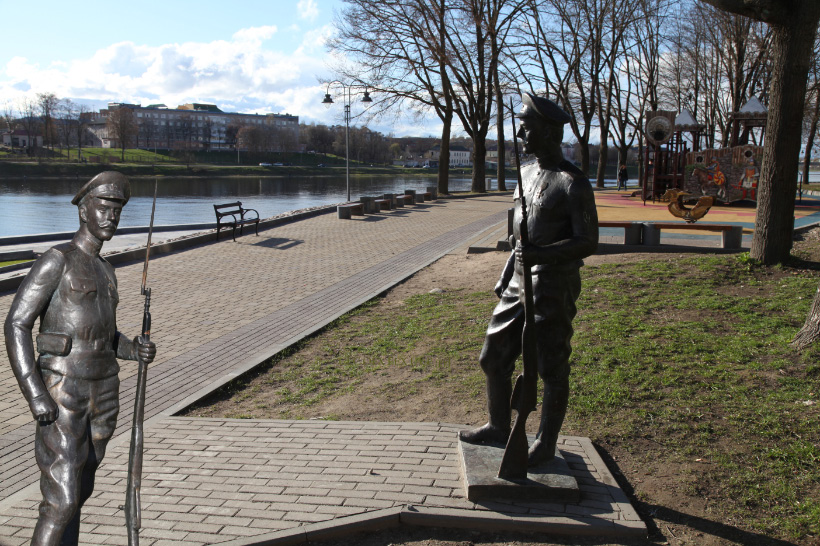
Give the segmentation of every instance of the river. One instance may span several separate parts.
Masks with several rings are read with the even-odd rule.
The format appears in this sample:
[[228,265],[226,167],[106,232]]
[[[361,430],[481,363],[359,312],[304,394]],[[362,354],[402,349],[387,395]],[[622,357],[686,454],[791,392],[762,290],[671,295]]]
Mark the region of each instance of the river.
[[[292,177],[271,178],[159,178],[155,224],[161,225],[215,222],[213,205],[240,200],[245,207],[258,210],[261,218],[267,218],[284,212],[345,201],[347,196],[345,177],[332,176]],[[69,202],[85,180],[67,179],[0,179],[0,236],[72,231],[78,227],[77,210]],[[385,193],[399,193],[407,189],[423,190],[428,186],[436,185],[436,177],[384,176],[355,176],[350,179],[352,200],[356,200],[363,195],[381,195]],[[132,196],[121,217],[120,226],[144,226],[149,224],[154,179],[132,179]],[[470,189],[470,178],[450,178],[450,191],[465,191]]]

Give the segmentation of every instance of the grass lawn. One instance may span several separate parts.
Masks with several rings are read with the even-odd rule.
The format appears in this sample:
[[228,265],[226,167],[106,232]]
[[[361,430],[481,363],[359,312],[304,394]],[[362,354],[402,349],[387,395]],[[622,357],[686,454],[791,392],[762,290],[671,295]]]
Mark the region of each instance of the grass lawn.
[[[804,321],[820,279],[816,262],[800,261],[786,267],[761,267],[744,256],[668,255],[585,266],[573,352],[572,393],[564,432],[591,437],[656,536],[676,544],[703,543],[703,527],[692,524],[685,540],[677,542],[660,528],[665,513],[685,521],[704,521],[741,537],[725,544],[746,543],[749,535],[815,545],[820,535],[820,367],[817,348],[798,354],[788,344]],[[188,415],[258,418],[303,418],[397,420],[430,420],[475,424],[484,423],[484,378],[476,362],[488,320],[496,299],[488,290],[477,291],[468,278],[463,286],[450,286],[442,293],[417,293],[397,300],[389,295],[366,304],[190,409]],[[393,413],[377,413],[377,408],[388,408]]]
[[34,260],[29,259],[25,259],[27,260],[20,260],[4,261],[0,261],[0,267],[8,266],[26,262],[33,261]]

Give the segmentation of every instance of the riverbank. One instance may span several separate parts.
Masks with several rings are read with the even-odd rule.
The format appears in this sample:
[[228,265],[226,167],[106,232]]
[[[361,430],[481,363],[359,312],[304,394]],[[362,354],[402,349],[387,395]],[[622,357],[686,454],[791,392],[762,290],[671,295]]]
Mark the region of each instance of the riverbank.
[[[2,161],[0,165],[0,178],[88,178],[107,170],[116,170],[132,178],[172,177],[176,178],[193,177],[223,178],[244,177],[264,177],[268,178],[300,176],[345,176],[346,170],[344,165],[323,166],[313,165],[292,165],[270,166],[249,165],[179,164],[98,163],[39,162],[22,162]],[[395,175],[410,175],[417,177],[437,178],[438,173],[436,169],[412,168],[383,165],[373,166],[351,165],[350,176]],[[471,176],[472,172],[471,168],[458,168],[449,170],[451,176]],[[515,172],[508,168],[507,180],[514,182]],[[486,172],[488,177],[495,178],[495,170]]]

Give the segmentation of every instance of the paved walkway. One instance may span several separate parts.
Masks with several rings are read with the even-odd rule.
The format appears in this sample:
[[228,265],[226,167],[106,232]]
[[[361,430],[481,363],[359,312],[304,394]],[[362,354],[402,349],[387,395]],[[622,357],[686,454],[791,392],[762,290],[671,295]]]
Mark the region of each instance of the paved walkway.
[[[439,201],[343,222],[327,214],[282,225],[253,236],[207,244],[153,259],[147,284],[152,287],[153,338],[159,346],[158,358],[150,368],[146,412],[147,423],[143,544],[286,544],[349,529],[408,523],[632,535],[646,531],[587,439],[568,438],[563,445],[585,491],[580,505],[536,504],[475,505],[466,500],[459,484],[454,433],[458,425],[397,423],[258,422],[177,418],[174,413],[272,355],[389,288],[450,251],[465,251],[471,243],[495,238],[505,230],[509,195]],[[39,497],[32,445],[34,426],[3,351],[0,355],[0,546],[28,543]],[[122,503],[135,376],[135,363],[122,363],[120,425],[99,475],[98,490],[84,515],[83,540],[89,544],[120,544],[125,536],[118,505]],[[120,292],[119,329],[131,335],[140,328],[142,304],[139,291],[142,263],[117,267]],[[597,192],[600,219],[669,220],[664,204],[642,206],[621,192]],[[754,214],[754,210],[721,212],[714,209],[709,220],[726,221],[720,214]],[[0,313],[4,318],[14,294],[0,294]]]

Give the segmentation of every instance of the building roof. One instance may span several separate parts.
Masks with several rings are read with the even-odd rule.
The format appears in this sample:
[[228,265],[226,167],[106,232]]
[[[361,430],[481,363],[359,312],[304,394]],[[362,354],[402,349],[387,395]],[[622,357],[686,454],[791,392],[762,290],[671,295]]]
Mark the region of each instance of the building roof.
[[177,107],[178,110],[189,110],[209,112],[216,113],[224,113],[217,106],[213,104],[201,103],[187,103],[189,104],[184,104]]

